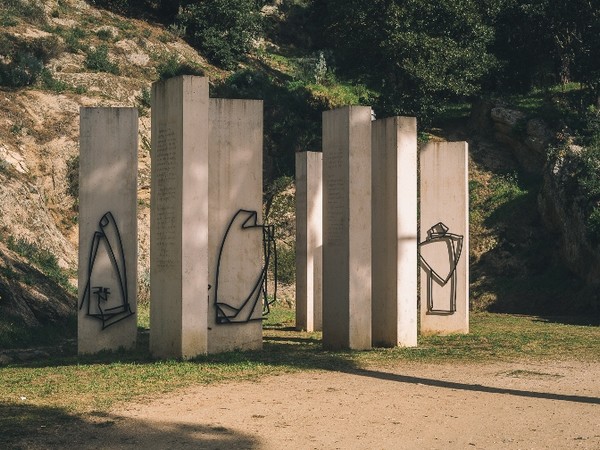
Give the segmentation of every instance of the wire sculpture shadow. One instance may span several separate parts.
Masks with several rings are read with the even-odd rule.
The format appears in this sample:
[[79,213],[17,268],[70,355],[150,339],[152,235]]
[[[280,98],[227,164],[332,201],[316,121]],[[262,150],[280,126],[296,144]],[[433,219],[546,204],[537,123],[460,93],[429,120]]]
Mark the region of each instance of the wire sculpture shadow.
[[[464,236],[448,232],[449,228],[444,223],[440,222],[431,227],[427,232],[427,238],[418,244],[419,250],[419,259],[420,265],[427,274],[427,314],[450,315],[456,313],[456,303],[457,275],[456,270],[461,256],[463,244]],[[445,286],[450,282],[449,308],[447,309],[434,307],[434,297],[433,299],[434,282],[441,287]],[[422,253],[426,246],[436,247],[436,258],[442,259],[438,255],[442,252],[447,252],[448,256],[448,265],[441,268],[442,264],[437,264],[439,261],[427,261]],[[447,270],[442,273],[445,268]]]
[[[131,308],[128,296],[128,285],[125,258],[121,236],[116,222],[111,212],[106,212],[99,221],[99,230],[94,232],[88,260],[87,279],[79,307],[80,311],[87,303],[86,315],[102,322],[102,330],[132,316],[134,312]],[[101,282],[106,283],[109,277],[105,273],[96,275],[95,270],[98,260],[103,256],[108,257],[112,273],[116,281],[117,293],[111,291],[111,286],[93,286],[93,279],[97,276],[102,278]]]
[[[227,227],[219,249],[214,286],[210,286],[214,293],[214,303],[216,307],[216,324],[223,324],[247,323],[253,321],[263,320],[270,311],[270,307],[277,299],[277,251],[275,239],[275,227],[271,225],[259,224],[257,211],[240,209],[234,214]],[[221,272],[225,245],[231,231],[237,229],[243,231],[253,229],[262,229],[263,265],[259,274],[247,295],[239,299],[232,299],[222,300],[219,296],[219,290],[221,286]],[[274,289],[272,299],[269,300],[267,281],[267,274],[271,266],[274,276]],[[262,297],[262,317],[254,317],[257,306]],[[242,221],[238,228],[234,227],[234,223]]]

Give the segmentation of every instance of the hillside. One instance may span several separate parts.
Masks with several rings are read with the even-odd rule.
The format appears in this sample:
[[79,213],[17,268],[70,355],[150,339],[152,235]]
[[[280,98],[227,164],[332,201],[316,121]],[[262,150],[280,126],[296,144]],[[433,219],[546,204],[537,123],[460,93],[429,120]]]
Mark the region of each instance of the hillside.
[[[29,306],[31,316],[33,299],[42,297],[51,302],[54,320],[62,320],[74,310],[75,289],[67,284],[46,286],[35,277],[17,276],[16,272],[26,264],[36,271],[48,272],[47,263],[42,263],[30,254],[45,254],[56,258],[55,264],[69,279],[71,286],[76,284],[78,226],[77,211],[79,108],[83,106],[137,106],[140,114],[138,197],[139,247],[139,274],[141,288],[148,284],[150,138],[149,89],[152,82],[179,70],[202,72],[216,80],[223,76],[223,72],[207,63],[197,52],[161,26],[122,16],[94,7],[83,1],[47,1],[43,2],[6,2],[1,18],[0,49],[12,61],[2,67],[4,74],[12,74],[18,85],[18,75],[38,76],[31,86],[0,87],[0,241],[0,284],[3,294],[0,298],[0,331],[17,330],[18,326],[9,324],[5,315],[21,315],[8,293],[19,298],[18,302]],[[33,57],[29,60],[18,56],[22,51]],[[38,325],[30,320],[27,325]]]
[[[26,327],[65,322],[74,310],[78,240],[77,211],[79,107],[84,106],[136,106],[140,111],[138,200],[140,301],[148,301],[149,263],[150,86],[153,81],[184,73],[203,74],[211,78],[211,94],[216,96],[265,99],[265,207],[272,221],[281,223],[281,279],[293,283],[293,188],[290,184],[295,151],[320,149],[320,111],[347,104],[382,104],[382,96],[359,78],[342,77],[331,64],[336,59],[312,46],[307,19],[298,12],[306,2],[269,2],[262,10],[268,33],[252,41],[252,49],[226,69],[215,66],[182,39],[183,31],[176,26],[159,23],[156,15],[138,13],[142,10],[113,8],[105,9],[93,5],[120,3],[76,0],[0,0],[0,249],[0,335],[17,336]],[[420,136],[424,139],[439,136],[469,140],[471,146],[472,248],[474,308],[506,311],[567,313],[586,309],[569,307],[575,291],[586,295],[587,288],[562,267],[557,248],[543,244],[553,238],[544,231],[535,209],[540,182],[519,176],[522,167],[508,148],[490,135],[469,132],[464,111],[455,121],[441,120],[441,129],[430,128]],[[532,246],[532,235],[545,237]]]

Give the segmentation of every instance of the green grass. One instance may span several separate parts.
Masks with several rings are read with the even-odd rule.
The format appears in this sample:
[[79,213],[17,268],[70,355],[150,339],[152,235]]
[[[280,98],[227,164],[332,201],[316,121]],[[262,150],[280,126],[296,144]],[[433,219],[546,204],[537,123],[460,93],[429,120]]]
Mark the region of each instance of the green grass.
[[[236,352],[200,357],[192,361],[153,361],[148,354],[148,333],[141,334],[138,349],[134,351],[110,353],[84,357],[71,356],[40,362],[0,368],[0,403],[15,403],[23,396],[35,405],[65,408],[70,411],[104,410],[113,405],[116,400],[125,401],[141,396],[149,396],[186,386],[234,380],[257,379],[267,375],[311,369],[346,371],[373,365],[401,365],[408,361],[435,363],[450,361],[473,362],[520,359],[534,360],[553,359],[574,359],[600,361],[600,327],[563,324],[564,320],[545,319],[528,316],[515,316],[484,313],[472,314],[471,333],[467,335],[433,336],[420,336],[418,348],[375,349],[368,352],[333,352],[322,349],[320,333],[293,332],[293,310],[276,307],[264,327],[264,351]],[[141,304],[138,310],[141,328],[147,327],[145,307]]]
[[76,289],[70,284],[69,277],[66,271],[59,266],[57,258],[52,253],[45,249],[41,249],[34,244],[22,239],[16,239],[11,236],[6,241],[8,248],[27,259],[30,262],[36,265],[47,277],[67,290],[74,293]]
[[589,105],[588,93],[580,83],[569,83],[565,85],[560,84],[546,88],[547,89],[537,88],[533,89],[525,94],[520,94],[511,96],[507,99],[509,103],[526,114],[528,118],[538,117],[544,119],[553,129],[563,129],[565,121],[571,127],[578,130],[582,125],[582,105]]
[[118,75],[120,72],[118,65],[110,61],[108,48],[105,44],[101,44],[96,48],[87,50],[86,57],[84,63],[86,68],[95,72],[104,72]]

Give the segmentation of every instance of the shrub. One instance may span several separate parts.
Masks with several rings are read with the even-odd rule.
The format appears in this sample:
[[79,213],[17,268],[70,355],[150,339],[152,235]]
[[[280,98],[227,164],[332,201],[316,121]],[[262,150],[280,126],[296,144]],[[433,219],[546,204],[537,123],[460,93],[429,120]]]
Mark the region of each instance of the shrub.
[[0,62],[0,85],[13,88],[18,88],[31,85],[36,82],[42,72],[45,63],[60,53],[61,49],[58,40],[54,37],[47,37],[28,40],[17,36],[9,35],[2,35],[0,38],[0,55],[4,55]]
[[0,0],[0,8],[2,11],[0,14],[3,26],[15,26],[18,22],[17,17],[22,18],[34,23],[43,24],[46,22],[46,17],[43,5],[41,1],[33,0]]
[[140,116],[146,116],[148,111],[151,107],[151,92],[149,88],[145,87],[141,89],[140,95],[136,97],[138,104],[138,111]]
[[176,19],[176,24],[183,30],[188,41],[202,52],[209,60],[228,69],[234,68],[241,57],[250,50],[252,42],[258,35],[261,28],[261,16],[255,0],[205,0],[182,7]]
[[79,27],[74,27],[69,29],[66,33],[64,37],[66,46],[68,51],[72,53],[76,53],[84,48],[81,41],[86,35],[85,31]]
[[278,281],[284,284],[289,285],[295,283],[295,268],[296,260],[295,249],[293,246],[283,245],[278,247],[278,254],[277,269]]
[[117,75],[119,74],[119,69],[117,65],[109,60],[108,55],[108,47],[103,44],[94,49],[89,49],[85,60],[85,64],[86,68],[92,71],[97,72],[105,72]]
[[191,65],[186,62],[180,62],[177,56],[171,54],[166,57],[166,59],[158,64],[157,69],[158,79],[163,80],[174,77],[184,75],[204,75],[204,71],[200,67]]
[[33,84],[38,78],[43,68],[43,62],[30,53],[21,53],[14,56],[12,61],[8,64],[0,63],[0,84],[4,86],[17,88],[27,86]]
[[44,68],[41,72],[41,77],[42,87],[51,91],[59,93],[65,92],[71,88],[69,84],[59,80],[55,79],[52,74],[48,69]]
[[107,28],[102,28],[95,33],[98,37],[98,38],[104,41],[109,41],[113,39],[113,34],[111,30]]

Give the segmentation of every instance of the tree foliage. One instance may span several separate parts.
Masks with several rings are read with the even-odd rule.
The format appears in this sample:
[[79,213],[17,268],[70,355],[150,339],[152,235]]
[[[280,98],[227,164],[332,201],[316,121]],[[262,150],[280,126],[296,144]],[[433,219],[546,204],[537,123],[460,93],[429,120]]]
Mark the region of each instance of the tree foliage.
[[180,8],[176,20],[178,26],[185,30],[185,35],[189,42],[204,53],[209,60],[229,69],[234,68],[242,56],[250,50],[252,42],[259,34],[261,19],[257,5],[254,0],[201,0],[188,3]]
[[496,58],[486,50],[493,37],[493,30],[486,22],[487,8],[475,0],[377,0],[366,2],[359,0],[319,0],[316,5],[320,16],[324,18],[324,33],[322,41],[334,49],[340,67],[348,74],[355,77],[366,77],[371,85],[381,92],[380,108],[386,113],[397,114],[414,114],[429,118],[442,103],[452,98],[469,96],[479,92],[481,79],[494,65]]
[[495,24],[496,36],[493,51],[504,64],[504,70],[497,74],[498,88],[504,90],[519,90],[526,91],[532,87],[545,87],[561,82],[579,81],[586,84],[592,91],[598,92],[600,81],[600,2],[596,0],[574,0],[567,2],[552,0],[501,0],[498,17]]

